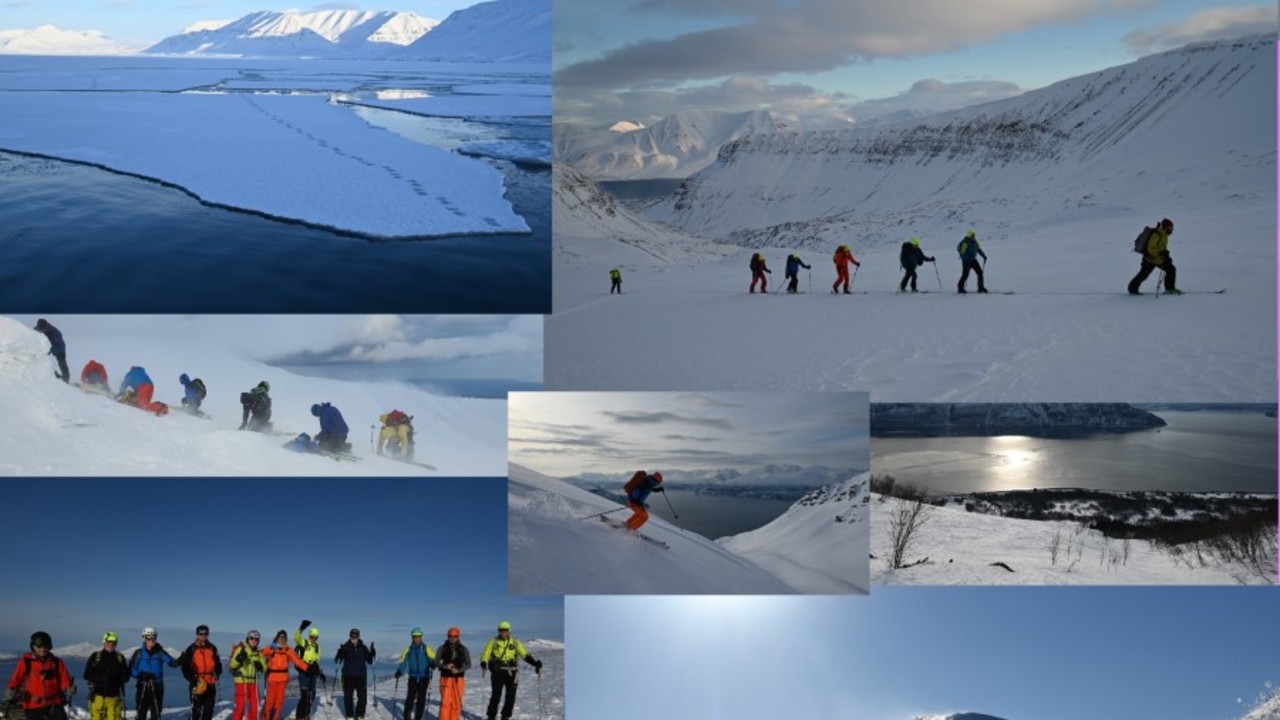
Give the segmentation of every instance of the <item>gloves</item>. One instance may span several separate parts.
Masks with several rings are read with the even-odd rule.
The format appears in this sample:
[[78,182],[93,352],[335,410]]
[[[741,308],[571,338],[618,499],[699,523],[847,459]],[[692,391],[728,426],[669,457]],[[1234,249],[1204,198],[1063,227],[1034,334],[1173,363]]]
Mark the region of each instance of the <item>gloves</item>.
[[[299,628],[299,632],[304,631],[312,624],[310,620],[303,619],[300,624]],[[242,429],[245,427],[242,425]]]
[[399,670],[397,670],[394,674],[394,678],[398,680],[398,679],[402,677],[403,673]]
[[934,257],[929,257],[926,259],[930,262],[936,262],[936,258]]
[[254,663],[255,669],[256,667],[257,672],[261,673],[265,671],[265,666],[261,660],[256,660]]
[[661,487],[656,487],[658,488],[654,488],[653,492],[657,493],[661,493],[665,492],[665,488]]
[[482,671],[486,671],[490,668],[489,667],[488,661],[481,661],[480,666],[482,670]]
[[12,703],[17,702],[19,692],[17,688],[10,688],[7,692],[5,700],[6,703]]

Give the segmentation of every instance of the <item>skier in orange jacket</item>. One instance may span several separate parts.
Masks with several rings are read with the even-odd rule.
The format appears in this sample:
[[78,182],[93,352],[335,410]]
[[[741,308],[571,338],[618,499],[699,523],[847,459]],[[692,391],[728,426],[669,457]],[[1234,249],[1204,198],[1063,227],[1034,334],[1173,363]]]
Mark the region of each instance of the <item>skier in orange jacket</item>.
[[832,286],[832,293],[836,294],[840,285],[843,284],[843,294],[851,294],[850,287],[850,277],[848,267],[850,263],[860,268],[860,263],[857,261],[848,245],[841,245],[836,250],[833,257],[837,273],[837,278],[835,282]]

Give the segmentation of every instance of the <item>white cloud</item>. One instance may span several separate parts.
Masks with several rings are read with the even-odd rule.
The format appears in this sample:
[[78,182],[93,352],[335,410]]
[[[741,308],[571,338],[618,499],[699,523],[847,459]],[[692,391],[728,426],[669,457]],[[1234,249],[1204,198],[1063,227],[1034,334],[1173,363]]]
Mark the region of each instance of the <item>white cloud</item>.
[[1214,8],[1197,12],[1180,21],[1149,30],[1134,31],[1125,36],[1124,42],[1132,50],[1140,54],[1148,54],[1178,47],[1190,43],[1233,38],[1254,34],[1277,31],[1277,6],[1274,2],[1262,5],[1233,8]]

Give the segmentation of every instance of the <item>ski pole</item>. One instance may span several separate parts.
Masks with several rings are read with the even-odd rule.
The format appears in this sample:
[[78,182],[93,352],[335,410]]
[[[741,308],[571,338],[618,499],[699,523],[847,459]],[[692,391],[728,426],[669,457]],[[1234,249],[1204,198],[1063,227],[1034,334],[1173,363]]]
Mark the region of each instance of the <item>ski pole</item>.
[[812,276],[811,269],[807,269],[808,279],[808,288],[810,293],[812,293]]
[[856,282],[856,277],[860,268],[860,264],[855,266],[855,270],[850,282],[851,286]]
[[665,490],[662,494],[664,498],[667,502],[672,512],[674,520],[680,518],[674,509],[674,508]]
[[[396,675],[395,680],[394,689],[395,697],[398,697],[398,687],[399,675]],[[402,709],[402,720],[405,718],[407,711],[407,700]],[[392,713],[394,717],[394,700],[393,698],[392,707]]]
[[591,519],[591,518],[605,515],[624,510],[628,509],[625,505],[614,509],[590,515],[576,519]]
[[545,711],[541,687],[541,680],[540,669],[536,674],[536,681],[539,703],[539,719],[545,715]]
[[936,265],[936,261],[932,264],[934,264],[935,270],[935,274],[937,278],[940,291],[942,288],[942,286],[940,278],[940,273],[939,273]]
[[1160,275],[1159,275],[1156,289],[1155,296],[1158,299],[1163,282],[1164,272],[1162,267],[1160,270]]

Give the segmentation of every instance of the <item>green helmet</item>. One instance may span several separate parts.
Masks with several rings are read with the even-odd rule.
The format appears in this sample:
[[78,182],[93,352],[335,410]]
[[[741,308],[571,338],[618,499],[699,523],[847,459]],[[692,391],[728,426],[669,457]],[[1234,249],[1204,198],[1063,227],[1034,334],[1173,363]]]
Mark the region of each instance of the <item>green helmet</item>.
[[912,237],[910,241],[911,244],[918,247],[920,245],[920,241],[919,237]]
[[975,237],[975,232],[973,229],[969,229],[966,234],[966,237],[971,239]]
[[118,636],[116,632],[112,631],[108,631],[104,633],[102,640],[105,643],[118,643]]
[[498,626],[498,630],[511,630],[511,624],[506,621],[501,621]]

